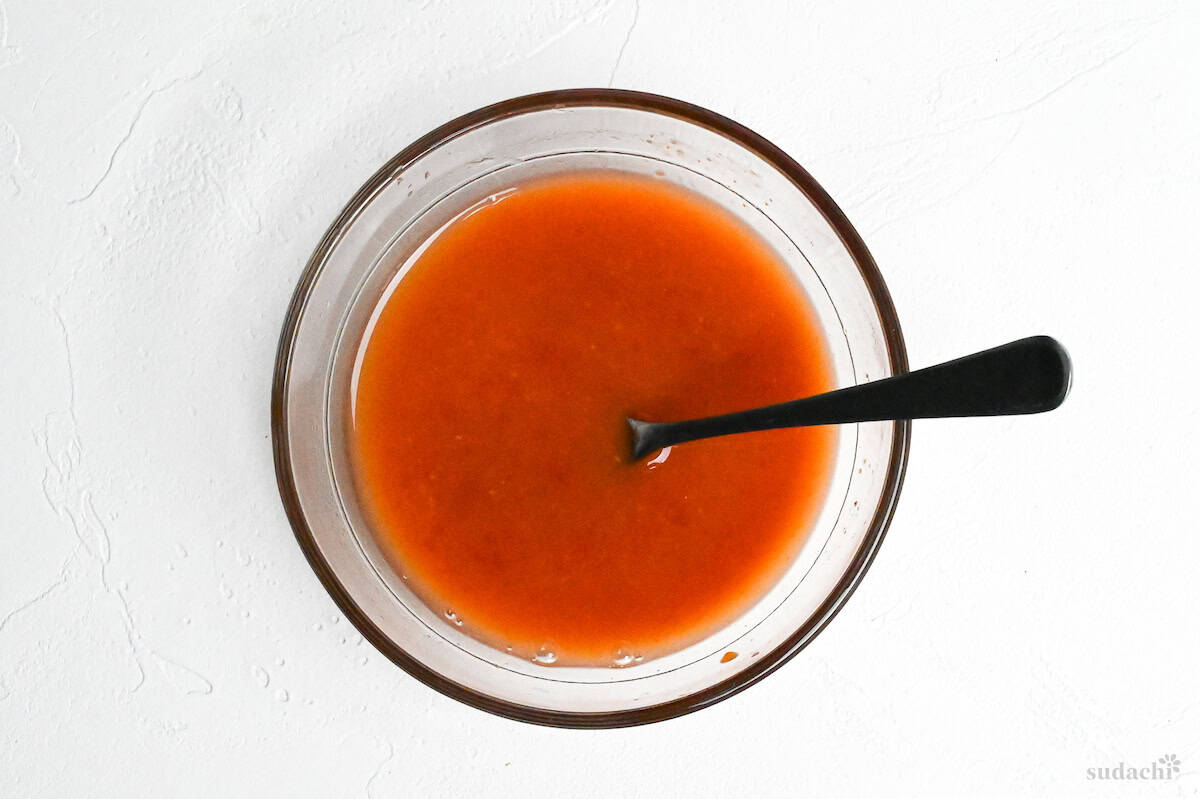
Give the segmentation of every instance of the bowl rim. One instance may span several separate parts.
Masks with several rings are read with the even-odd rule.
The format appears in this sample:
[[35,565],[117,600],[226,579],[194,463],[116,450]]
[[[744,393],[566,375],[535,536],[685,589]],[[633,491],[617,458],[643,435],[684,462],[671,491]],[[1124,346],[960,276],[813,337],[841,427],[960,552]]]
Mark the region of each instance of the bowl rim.
[[302,510],[290,468],[288,390],[295,335],[313,286],[341,235],[380,187],[421,156],[465,132],[504,118],[551,108],[594,106],[629,108],[675,117],[715,132],[766,160],[786,176],[818,209],[834,229],[855,262],[873,300],[880,321],[893,375],[909,371],[905,344],[892,299],[876,263],[851,222],[817,181],[784,151],[745,126],[712,111],[684,101],[645,92],[604,88],[578,88],[534,93],[498,102],[469,112],[430,131],[389,159],[354,195],[334,220],[306,263],[287,310],[276,354],[271,399],[271,430],[276,479],[284,509],[303,554],[333,601],[366,639],[405,672],[445,696],[502,717],[539,725],[572,728],[617,728],[657,722],[700,710],[749,688],[786,663],[812,641],[836,615],[863,578],[876,555],[894,513],[906,469],[911,435],[911,421],[896,421],[880,501],[861,545],[838,581],[818,609],[779,646],[738,673],[704,689],[672,701],[636,709],[595,712],[574,712],[531,707],[493,697],[450,681],[411,656],[386,636],[360,607],[323,557]]

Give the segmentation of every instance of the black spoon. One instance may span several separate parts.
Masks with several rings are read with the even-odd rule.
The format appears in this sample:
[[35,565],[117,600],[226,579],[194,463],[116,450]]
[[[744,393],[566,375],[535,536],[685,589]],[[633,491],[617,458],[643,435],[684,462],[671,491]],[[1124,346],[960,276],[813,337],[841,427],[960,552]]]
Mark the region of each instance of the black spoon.
[[921,418],[987,416],[1040,413],[1057,408],[1065,400],[1071,384],[1071,362],[1065,348],[1050,336],[1032,336],[921,370],[789,402],[717,416],[672,423],[658,423],[627,419],[633,433],[633,462],[666,447],[704,438],[779,428]]

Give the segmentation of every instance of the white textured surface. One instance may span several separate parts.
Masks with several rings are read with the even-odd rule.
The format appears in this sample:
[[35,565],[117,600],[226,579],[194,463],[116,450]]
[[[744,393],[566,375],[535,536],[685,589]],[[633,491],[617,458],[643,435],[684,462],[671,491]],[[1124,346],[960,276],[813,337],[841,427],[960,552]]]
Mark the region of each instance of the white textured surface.
[[[1194,795],[1200,790],[1200,675],[1197,375],[1196,201],[1200,178],[1200,5],[1187,2],[928,4],[771,3],[547,2],[465,3],[201,2],[4,0],[0,20],[0,547],[0,796],[545,796]],[[1049,417],[917,423],[907,483],[892,531],[863,586],[817,643],[766,682],[713,709],[661,725],[599,734],[546,730],[500,720],[440,697],[390,665],[341,620],[297,549],[277,498],[269,448],[268,391],[277,332],[301,265],[340,206],[382,161],[428,129],[473,107],[531,90],[608,83],[691,99],[746,123],[787,149],[825,185],[866,237],[892,289],[916,366],[1038,331],[1060,336],[1074,354],[1078,377],[1068,405]],[[1086,780],[1087,767],[1147,762],[1167,752],[1184,761],[1178,780],[1143,786]]]

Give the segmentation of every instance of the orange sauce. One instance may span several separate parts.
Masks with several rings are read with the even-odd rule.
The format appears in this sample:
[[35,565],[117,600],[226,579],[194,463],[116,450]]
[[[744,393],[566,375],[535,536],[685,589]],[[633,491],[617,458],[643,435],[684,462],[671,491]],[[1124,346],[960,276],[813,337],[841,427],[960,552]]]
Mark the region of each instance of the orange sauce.
[[744,612],[778,580],[802,544],[828,490],[836,433],[832,428],[777,430],[679,445],[648,463],[632,464],[626,418],[681,420],[788,400],[832,389],[832,370],[818,322],[800,286],[774,252],[746,227],[710,201],[664,182],[610,172],[590,171],[532,181],[454,221],[432,240],[384,301],[362,343],[354,381],[351,437],[356,491],[382,549],[425,603],[476,637],[517,654],[568,664],[611,663],[631,655],[651,658],[698,640]]

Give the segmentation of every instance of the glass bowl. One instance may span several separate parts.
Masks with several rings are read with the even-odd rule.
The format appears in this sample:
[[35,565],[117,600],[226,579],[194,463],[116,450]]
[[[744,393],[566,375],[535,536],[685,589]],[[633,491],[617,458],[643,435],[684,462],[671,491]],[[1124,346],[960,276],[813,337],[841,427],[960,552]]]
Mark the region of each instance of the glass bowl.
[[815,526],[782,579],[742,617],[703,640],[667,656],[608,667],[548,667],[487,646],[424,605],[391,568],[370,533],[352,490],[344,430],[354,352],[384,291],[440,227],[506,188],[538,176],[590,168],[620,170],[674,182],[722,206],[758,233],[790,268],[816,310],[828,343],[839,387],[906,372],[908,363],[896,314],[881,275],[861,239],[824,190],[785,153],[745,127],[703,108],[660,96],[617,90],[569,90],[520,97],[477,110],[432,131],[391,159],[355,195],[330,227],[306,266],[286,315],[275,368],[272,402],[274,456],[281,497],[301,548],[331,596],[366,638],[409,674],[450,697],[500,715],[529,722],[570,727],[615,727],[661,720],[706,707],[754,684],[797,653],[830,621],[865,574],[890,521],[902,481],[910,435],[909,422],[882,422],[840,427],[833,480]]

